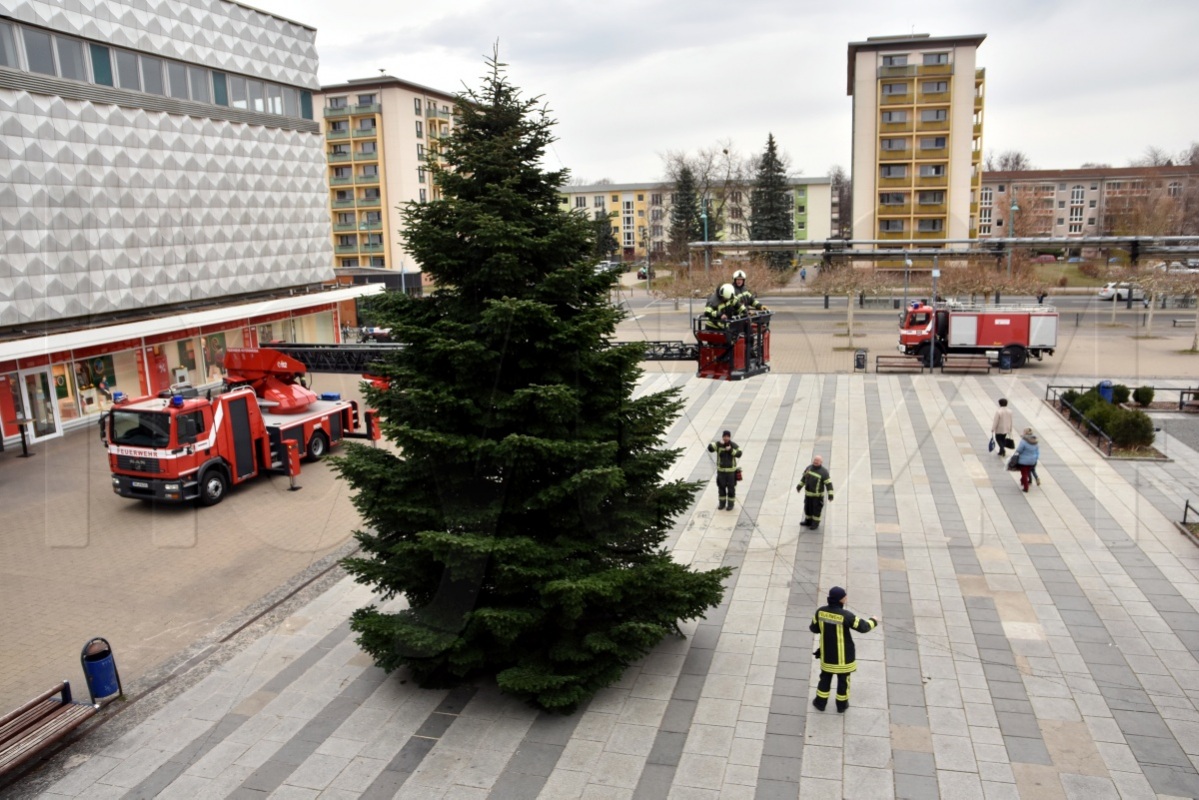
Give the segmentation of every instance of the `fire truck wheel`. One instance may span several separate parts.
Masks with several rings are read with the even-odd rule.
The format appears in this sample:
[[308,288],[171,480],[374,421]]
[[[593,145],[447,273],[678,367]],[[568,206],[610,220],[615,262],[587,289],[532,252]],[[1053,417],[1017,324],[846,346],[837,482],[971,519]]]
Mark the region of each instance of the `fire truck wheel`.
[[932,363],[933,352],[930,346],[926,344],[920,348],[917,355],[921,363],[926,366],[935,367],[941,366],[944,354],[939,347],[935,354],[935,363]]
[[1011,345],[1003,348],[1001,352],[1005,352],[1009,354],[1010,361],[1012,369],[1018,369],[1023,367],[1027,361],[1027,352],[1024,348],[1017,345]]
[[199,501],[202,506],[212,506],[218,504],[225,496],[228,486],[228,479],[222,468],[214,467],[205,472],[200,482],[200,488]]
[[328,439],[324,433],[316,430],[309,440],[307,450],[307,459],[313,462],[320,461],[327,453],[329,449],[329,444]]

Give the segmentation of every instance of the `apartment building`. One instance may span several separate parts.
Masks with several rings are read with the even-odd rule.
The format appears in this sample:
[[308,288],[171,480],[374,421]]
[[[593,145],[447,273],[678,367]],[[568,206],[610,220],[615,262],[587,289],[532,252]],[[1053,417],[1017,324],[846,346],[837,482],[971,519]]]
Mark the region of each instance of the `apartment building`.
[[965,239],[976,235],[974,195],[980,188],[985,71],[977,67],[977,50],[986,35],[932,37],[926,33],[907,36],[873,37],[848,45],[848,94],[853,97],[853,206],[852,235],[853,239],[902,240]]
[[[642,260],[649,254],[654,259],[665,258],[669,247],[671,211],[675,200],[670,184],[660,183],[605,184],[563,187],[563,206],[595,219],[610,218],[613,234],[619,246],[618,255],[625,261]],[[794,221],[794,238],[798,240],[821,240],[829,237],[835,225],[833,196],[829,177],[801,177],[789,179]],[[709,231],[709,237],[731,244],[750,240],[750,186],[716,188],[708,199],[712,212],[713,225],[720,224],[720,230]]]
[[452,128],[453,95],[389,76],[382,76],[322,87],[317,100],[325,142],[329,209],[331,214],[334,263],[340,275],[363,276],[382,269],[390,272],[388,283],[411,292],[421,287],[421,268],[401,243],[402,220],[398,208],[409,202],[426,202],[438,197],[429,169],[440,141]]
[[337,341],[340,304],[366,292],[359,288],[323,291],[323,283],[332,279],[323,142],[312,108],[317,62],[314,28],[224,0],[110,0],[97,4],[20,0],[0,5],[0,250],[0,441],[14,442],[22,431],[35,442],[93,422],[117,392],[146,395],[183,380],[198,385],[220,383],[227,347],[255,346],[261,340]]
[[984,173],[979,195],[978,238],[1041,236],[1061,238],[1112,235],[1199,235],[1199,166],[1180,165],[1159,167],[1091,168]]

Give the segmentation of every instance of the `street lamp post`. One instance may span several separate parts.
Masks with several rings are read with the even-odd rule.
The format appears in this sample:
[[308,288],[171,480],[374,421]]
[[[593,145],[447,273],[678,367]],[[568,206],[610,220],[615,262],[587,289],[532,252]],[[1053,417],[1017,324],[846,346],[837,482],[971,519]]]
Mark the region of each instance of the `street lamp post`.
[[703,223],[703,227],[705,246],[705,279],[707,282],[710,278],[710,246],[707,244],[708,240],[708,223],[707,202],[705,198],[701,212],[701,218]]
[[[1015,238],[1015,221],[1016,215],[1020,210],[1013,194],[1009,210],[1009,238]],[[1012,253],[1014,245],[1009,244],[1007,256],[1007,276],[1009,280],[1012,278]]]
[[907,313],[908,305],[908,295],[910,270],[913,264],[910,256],[906,257],[904,263],[905,267],[904,280],[904,291],[903,304],[901,314],[901,319]]

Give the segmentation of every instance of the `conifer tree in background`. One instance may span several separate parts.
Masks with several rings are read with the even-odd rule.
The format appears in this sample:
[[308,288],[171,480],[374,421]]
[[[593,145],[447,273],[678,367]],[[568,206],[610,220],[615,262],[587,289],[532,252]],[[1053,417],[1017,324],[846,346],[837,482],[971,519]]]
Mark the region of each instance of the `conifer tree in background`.
[[[704,224],[702,216],[701,203],[694,173],[690,167],[685,164],[680,167],[674,189],[670,218],[669,242],[672,258],[679,262],[687,260],[689,242],[704,240]],[[716,220],[709,218],[707,226],[711,239],[715,240]]]
[[443,686],[492,675],[501,689],[547,709],[567,711],[619,678],[625,668],[679,626],[720,601],[728,569],[699,572],[674,562],[662,545],[674,518],[689,505],[698,485],[662,477],[680,452],[662,448],[664,433],[682,409],[676,391],[633,397],[643,349],[636,345],[608,346],[621,313],[607,301],[611,275],[596,274],[591,260],[595,245],[591,222],[558,206],[566,171],[546,172],[540,164],[554,125],[536,99],[523,99],[495,57],[481,87],[459,99],[455,126],[440,152],[448,167],[433,169],[442,199],[406,207],[406,245],[439,287],[427,298],[388,293],[372,310],[395,340],[406,345],[382,368],[391,388],[368,390],[368,398],[381,414],[383,433],[399,450],[353,446],[335,465],[352,487],[366,526],[355,534],[362,551],[344,562],[351,575],[386,599],[407,598],[407,609],[360,608],[351,619],[359,643],[385,671],[406,667],[423,686]]
[[[779,158],[775,141],[772,134],[768,134],[766,148],[759,162],[750,200],[750,239],[756,241],[777,241],[794,239],[792,205],[789,200],[790,188],[787,182],[786,170]],[[767,263],[772,269],[785,270],[791,265],[792,253],[785,251],[771,251],[766,254]]]

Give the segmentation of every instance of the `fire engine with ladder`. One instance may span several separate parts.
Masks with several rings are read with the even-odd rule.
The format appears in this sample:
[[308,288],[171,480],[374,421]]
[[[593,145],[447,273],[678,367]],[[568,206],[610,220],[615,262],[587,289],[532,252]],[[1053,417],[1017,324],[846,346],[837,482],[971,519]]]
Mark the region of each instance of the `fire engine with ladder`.
[[301,454],[310,461],[318,461],[346,438],[379,439],[379,429],[373,410],[361,413],[355,401],[343,401],[338,394],[317,395],[303,384],[307,365],[278,349],[228,349],[225,363],[228,373],[220,393],[202,395],[193,387],[175,386],[154,397],[120,398],[101,420],[101,434],[108,451],[114,492],[122,497],[169,503],[195,501],[204,506],[220,503],[230,487],[264,473],[298,474]]

